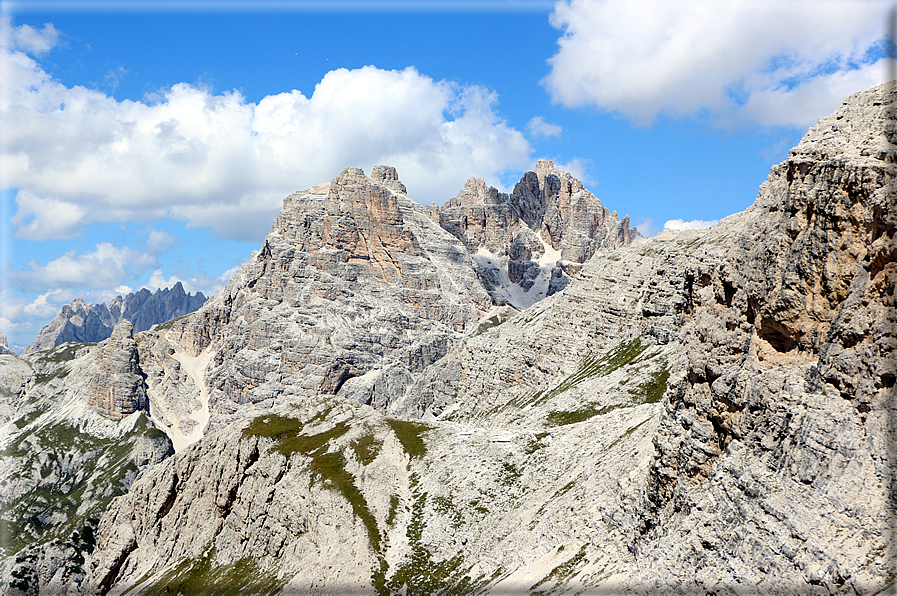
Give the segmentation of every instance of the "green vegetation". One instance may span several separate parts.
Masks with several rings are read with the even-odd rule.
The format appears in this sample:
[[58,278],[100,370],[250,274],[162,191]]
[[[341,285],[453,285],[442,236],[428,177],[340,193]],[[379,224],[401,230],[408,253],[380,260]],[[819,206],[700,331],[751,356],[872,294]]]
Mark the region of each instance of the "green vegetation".
[[530,455],[545,446],[541,440],[550,434],[549,432],[541,432],[536,434],[534,439],[529,441],[528,445],[525,449],[525,454]]
[[265,596],[279,593],[287,583],[287,579],[279,579],[267,572],[262,572],[252,558],[246,557],[230,565],[219,565],[215,563],[216,549],[212,548],[198,560],[186,560],[151,584],[141,595],[146,596],[179,595],[184,596],[221,596],[249,594],[256,596]]
[[44,362],[65,362],[73,360],[77,351],[85,347],[98,345],[95,343],[67,343],[45,351],[41,352],[41,356],[38,357],[38,360]]
[[376,458],[382,447],[382,441],[376,439],[373,434],[368,434],[354,441],[351,445],[360,463],[364,466],[371,464]]
[[272,438],[275,442],[277,451],[289,458],[293,454],[297,452],[306,455],[312,455],[330,442],[346,433],[350,428],[344,423],[335,425],[332,429],[313,435],[305,435],[299,434],[307,424],[295,418],[275,415],[256,417],[242,432],[242,437],[261,436]]
[[645,420],[640,423],[629,429],[605,448],[605,451],[609,450],[617,444],[626,437],[630,435],[641,426],[648,420]]
[[350,429],[346,423],[341,423],[326,431],[312,435],[299,434],[307,425],[298,419],[276,415],[269,415],[255,418],[242,432],[243,437],[262,436],[274,439],[277,451],[287,457],[299,452],[311,459],[308,468],[312,476],[312,480],[320,480],[323,486],[340,494],[349,502],[355,515],[362,521],[368,533],[370,543],[375,552],[380,552],[380,534],[374,517],[367,505],[361,492],[354,483],[354,477],[345,469],[346,459],[341,451],[328,452],[328,444],[343,435]]
[[630,394],[645,398],[642,403],[657,403],[663,396],[666,391],[670,372],[665,363],[662,368],[651,375],[649,380],[639,385],[637,390],[629,390]]
[[404,564],[400,566],[387,584],[382,586],[377,590],[381,594],[399,593],[405,587],[405,596],[458,595],[477,594],[483,592],[483,587],[495,579],[496,575],[491,578],[478,577],[475,581],[466,575],[471,567],[465,567],[462,555],[439,561],[434,561],[430,552],[421,542],[424,527],[423,514],[428,497],[427,493],[419,494],[416,489],[417,481],[416,475],[412,475],[411,481],[415,498],[412,508],[412,517],[406,533],[412,551]]
[[188,317],[194,313],[188,313],[188,314],[177,317],[166,322],[161,323],[156,325],[152,328],[152,331],[158,332],[170,330],[177,321],[184,319]]
[[65,378],[70,372],[67,366],[61,366],[49,373],[43,374],[35,374],[35,382],[39,384],[47,383],[52,380],[56,378]]
[[575,556],[554,568],[550,573],[537,583],[530,587],[533,596],[537,595],[548,594],[551,590],[547,592],[532,592],[538,587],[551,581],[556,587],[567,583],[581,565],[582,560],[585,558],[586,546],[584,544]]
[[590,407],[575,411],[556,411],[549,413],[545,420],[549,423],[556,426],[560,426],[578,423],[598,415],[603,415],[615,409],[625,407],[624,405],[618,404],[603,407],[599,409],[590,406]]
[[515,484],[523,473],[514,464],[507,462],[502,462],[502,474],[500,482],[504,486],[510,486]]
[[625,366],[633,363],[644,353],[648,346],[641,343],[640,338],[636,338],[628,342],[622,342],[603,356],[599,358],[591,354],[587,355],[580,363],[576,371],[554,388],[547,392],[541,391],[532,396],[532,403],[536,405],[544,403],[589,379],[607,375]]
[[[145,417],[141,416],[132,431],[124,437],[103,439],[89,434],[65,422],[57,422],[43,427],[25,428],[24,421],[33,422],[42,412],[36,411],[17,421],[24,430],[3,450],[3,456],[15,459],[14,472],[7,480],[18,478],[41,479],[29,482],[29,490],[0,506],[0,553],[9,556],[32,544],[52,542],[75,549],[76,553],[91,552],[96,521],[114,498],[125,492],[125,479],[137,469],[131,454],[135,439],[140,436],[156,437],[161,432],[151,427]],[[56,523],[45,521],[54,514],[64,514],[65,522]],[[76,556],[71,573],[78,572],[80,556]]]
[[492,328],[496,327],[513,317],[505,313],[493,315],[493,316],[480,323],[476,331],[472,334],[472,338],[478,336]]
[[406,453],[412,458],[421,458],[427,453],[426,445],[421,435],[430,429],[426,424],[394,419],[386,419]]
[[397,495],[392,495],[390,499],[390,504],[387,516],[385,521],[388,526],[392,526],[395,520],[395,517],[397,513],[400,500]]

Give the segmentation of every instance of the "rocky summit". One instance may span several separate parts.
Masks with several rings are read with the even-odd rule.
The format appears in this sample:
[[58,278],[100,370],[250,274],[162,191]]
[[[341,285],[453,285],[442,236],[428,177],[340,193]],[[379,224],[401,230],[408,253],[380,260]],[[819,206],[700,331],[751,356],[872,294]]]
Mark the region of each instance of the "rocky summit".
[[67,344],[23,357],[0,355],[4,481],[0,482],[3,594],[124,593],[371,594],[878,594],[895,586],[893,471],[897,261],[897,181],[897,92],[879,87],[855,95],[811,129],[783,163],[773,167],[752,206],[711,228],[644,240],[571,177],[542,162],[506,195],[475,179],[441,209],[412,202],[393,168],[346,169],[330,182],[289,195],[263,246],[220,292],[195,313],[139,333],[123,322],[99,345]]
[[68,342],[96,343],[109,338],[116,324],[128,320],[136,332],[144,331],[159,323],[193,312],[207,300],[201,291],[194,294],[186,294],[180,281],[171,288],[160,289],[153,293],[146,289],[114,298],[108,306],[104,303],[89,305],[80,298],[63,307],[54,319],[42,328],[33,343],[23,350],[23,355],[47,350]]

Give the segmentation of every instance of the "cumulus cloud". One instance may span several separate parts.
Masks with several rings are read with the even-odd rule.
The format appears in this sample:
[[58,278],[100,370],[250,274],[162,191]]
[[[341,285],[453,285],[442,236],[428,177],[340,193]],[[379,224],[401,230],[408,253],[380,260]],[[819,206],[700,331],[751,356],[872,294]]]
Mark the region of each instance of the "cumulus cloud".
[[710,227],[717,224],[719,220],[697,220],[685,221],[681,219],[674,219],[665,221],[663,228],[681,231],[702,229]]
[[8,46],[4,48],[5,83],[0,92],[0,115],[5,125],[0,167],[3,186],[19,188],[13,220],[18,237],[31,239],[68,238],[93,221],[152,221],[161,217],[176,217],[193,226],[211,226],[217,235],[242,240],[259,240],[268,230],[285,194],[332,178],[348,165],[368,170],[376,164],[395,165],[411,196],[422,203],[440,203],[454,195],[474,172],[496,185],[505,171],[525,169],[533,150],[526,139],[496,112],[497,94],[481,87],[433,80],[412,68],[390,72],[369,66],[354,70],[338,69],[326,74],[309,98],[295,90],[266,97],[254,104],[235,91],[217,94],[189,84],[176,84],[155,100],[119,102],[100,91],[58,84],[33,58]]
[[62,289],[55,289],[40,295],[30,303],[25,305],[23,309],[23,314],[27,317],[31,319],[49,318],[54,316],[59,309],[57,305],[58,301],[51,298],[62,294]]
[[42,265],[36,262],[26,264],[27,269],[11,269],[8,276],[15,286],[28,291],[40,291],[46,288],[69,288],[76,287],[99,288],[112,288],[137,275],[141,269],[146,269],[156,264],[156,256],[128,247],[118,247],[106,242],[95,245],[95,251],[79,254],[72,250]]
[[36,29],[26,24],[16,27],[11,27],[11,20],[7,17],[3,17],[0,21],[0,46],[9,50],[19,50],[32,55],[42,55],[47,53],[58,43],[59,33],[52,24],[45,24],[43,28]]
[[147,252],[152,255],[159,255],[163,253],[176,242],[176,238],[166,232],[153,229],[148,235],[147,242]]
[[646,218],[635,226],[638,231],[643,237],[648,238],[656,235],[658,231],[656,226],[652,218]]
[[559,125],[546,122],[542,117],[536,116],[529,121],[527,125],[527,132],[534,137],[552,137],[559,138],[563,130],[561,126]]
[[665,0],[560,0],[551,16],[552,25],[564,31],[557,54],[550,59],[551,71],[543,82],[556,102],[569,106],[591,106],[623,114],[641,124],[650,124],[660,112],[675,115],[709,112],[726,125],[749,122],[807,127],[837,107],[846,95],[880,84],[882,69],[880,41],[884,36],[884,20],[891,3],[885,0],[808,0],[789,2],[746,0],[670,2]]
[[580,158],[572,158],[570,161],[564,162],[555,161],[555,165],[556,169],[570,174],[585,184],[594,184],[595,182],[588,173],[589,168],[590,166],[588,161]]

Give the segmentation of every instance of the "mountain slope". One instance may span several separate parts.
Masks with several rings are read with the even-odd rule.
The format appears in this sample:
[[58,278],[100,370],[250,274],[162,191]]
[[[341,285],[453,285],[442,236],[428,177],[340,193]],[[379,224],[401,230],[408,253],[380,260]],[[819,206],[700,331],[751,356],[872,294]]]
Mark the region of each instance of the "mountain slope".
[[850,97],[838,111],[812,128],[786,161],[772,170],[754,206],[708,230],[685,232],[666,243],[650,243],[593,256],[572,285],[519,315],[460,344],[417,378],[439,380],[443,402],[426,404],[437,418],[425,424],[388,419],[364,404],[322,395],[299,395],[256,417],[239,419],[149,471],[102,519],[90,568],[100,593],[154,593],[166,585],[196,581],[198,572],[233,581],[232,569],[252,569],[243,579],[263,593],[430,593],[449,586],[456,592],[610,591],[704,593],[866,594],[880,592],[897,578],[890,535],[894,431],[888,419],[893,406],[895,327],[895,129],[887,114],[897,106],[895,92],[881,87]]

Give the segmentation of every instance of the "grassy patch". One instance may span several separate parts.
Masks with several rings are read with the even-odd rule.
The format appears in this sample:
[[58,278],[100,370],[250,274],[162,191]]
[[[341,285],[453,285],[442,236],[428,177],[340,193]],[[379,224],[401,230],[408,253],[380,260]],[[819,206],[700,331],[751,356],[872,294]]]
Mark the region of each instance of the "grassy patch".
[[198,560],[186,560],[151,584],[141,594],[145,596],[179,595],[184,596],[236,596],[244,594],[251,594],[255,596],[265,596],[279,593],[287,583],[287,579],[278,579],[268,572],[261,571],[255,561],[248,556],[230,565],[219,565],[214,562],[216,551],[213,547]]
[[[484,586],[491,582],[494,578],[478,578],[473,580],[466,575],[471,567],[466,567],[462,556],[458,555],[439,561],[434,561],[431,554],[421,541],[424,528],[423,515],[427,500],[427,493],[419,494],[415,491],[415,499],[412,509],[412,516],[406,532],[411,552],[386,585],[380,590],[381,594],[398,593],[405,589],[406,596],[455,595],[475,594],[482,593]],[[412,476],[412,486],[416,486],[416,476]]]
[[312,435],[299,434],[307,425],[298,419],[276,415],[268,415],[256,418],[243,431],[243,437],[263,436],[275,439],[277,451],[288,457],[298,452],[311,458],[308,468],[314,480],[321,481],[323,486],[340,494],[351,504],[354,513],[363,523],[368,533],[370,543],[375,552],[380,551],[380,534],[375,520],[361,492],[355,484],[353,475],[345,469],[346,459],[341,451],[327,452],[328,446],[331,441],[344,435],[349,429],[347,424],[341,423],[326,431]]
[[646,420],[629,429],[605,448],[605,451],[609,450],[621,441],[626,437],[630,435],[641,426],[648,420]]
[[667,388],[669,376],[670,372],[665,363],[662,369],[652,374],[649,380],[639,385],[637,390],[629,390],[629,393],[642,399],[641,403],[655,403],[661,400]]
[[500,481],[503,486],[512,486],[517,482],[522,474],[519,468],[513,464],[508,462],[503,462],[502,465],[501,477]]
[[642,345],[639,337],[627,342],[622,342],[602,357],[597,357],[591,354],[587,355],[580,363],[576,371],[554,388],[546,392],[541,391],[532,396],[532,400],[535,405],[544,403],[589,379],[607,375],[622,367],[633,363],[644,353],[649,345]]
[[368,506],[361,492],[354,483],[354,478],[345,468],[345,459],[342,453],[338,452],[321,453],[314,453],[309,468],[314,478],[320,479],[325,487],[340,493],[351,505],[354,513],[363,523],[368,533],[370,543],[375,552],[380,552],[380,535],[375,519]]
[[[585,557],[586,545],[583,545],[576,555],[567,561],[556,567],[540,581],[530,587],[530,591],[534,591],[537,587],[550,582],[557,586],[567,583],[571,577],[575,574],[582,561]],[[534,592],[534,594],[543,594],[543,592]]]
[[406,453],[412,458],[421,458],[427,453],[426,445],[422,437],[423,433],[430,429],[426,424],[394,419],[386,419]]
[[242,437],[247,438],[253,436],[262,436],[275,439],[277,451],[287,457],[297,452],[307,455],[320,449],[332,440],[342,436],[350,429],[345,423],[335,425],[332,429],[313,435],[306,435],[300,434],[307,424],[294,418],[277,415],[268,415],[255,418],[242,432]]
[[[148,428],[145,418],[141,417],[134,429],[122,438],[104,439],[82,432],[75,426],[60,422],[46,426],[26,429],[5,449],[3,455],[14,459],[14,475],[29,482],[25,493],[0,505],[0,553],[11,555],[30,545],[55,541],[72,547],[79,551],[92,541],[92,529],[86,529],[91,519],[100,517],[112,499],[125,492],[124,480],[137,468],[131,456],[135,440],[155,429]],[[74,460],[81,464],[66,475],[64,463]],[[66,518],[61,522],[47,521],[55,514],[63,514]]]
[[67,366],[61,366],[50,373],[42,374],[36,374],[34,378],[36,384],[45,384],[56,378],[66,378],[70,372]]
[[388,526],[392,526],[395,520],[395,517],[397,513],[400,502],[400,498],[396,495],[392,495],[390,499],[390,504],[387,516],[385,521]]
[[510,319],[511,317],[507,315],[494,315],[479,324],[477,330],[473,333],[472,337],[477,336],[491,329],[500,325]]
[[371,464],[376,458],[382,447],[382,441],[376,439],[373,434],[368,434],[352,442],[351,445],[360,463],[364,466]]
[[152,328],[152,331],[158,332],[170,330],[176,322],[189,317],[192,313],[188,313],[188,314],[180,316],[163,323],[158,324]]
[[95,343],[67,343],[52,349],[44,351],[38,360],[44,362],[56,362],[56,363],[74,360],[76,352],[85,347],[98,345]]
[[625,406],[619,404],[615,405],[611,405],[599,408],[590,407],[574,411],[556,411],[549,413],[545,420],[549,423],[556,426],[560,426],[578,423],[598,415],[602,415],[614,410]]

